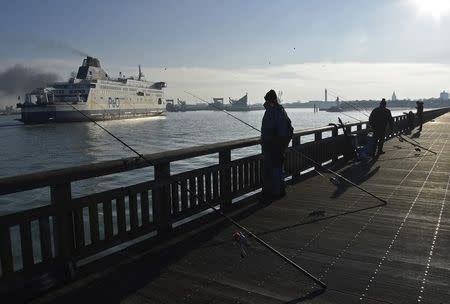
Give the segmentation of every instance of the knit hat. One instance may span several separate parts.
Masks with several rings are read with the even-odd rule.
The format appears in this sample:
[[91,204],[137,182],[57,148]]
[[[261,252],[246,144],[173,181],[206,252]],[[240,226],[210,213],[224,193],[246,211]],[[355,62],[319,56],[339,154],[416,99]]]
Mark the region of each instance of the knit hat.
[[276,92],[272,89],[266,93],[265,98],[264,96],[265,101],[269,102],[273,102],[278,103],[278,100]]

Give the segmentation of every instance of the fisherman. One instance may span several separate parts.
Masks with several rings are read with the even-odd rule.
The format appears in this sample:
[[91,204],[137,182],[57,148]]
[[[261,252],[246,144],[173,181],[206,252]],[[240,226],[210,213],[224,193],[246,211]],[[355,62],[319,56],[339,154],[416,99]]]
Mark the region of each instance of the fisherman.
[[414,129],[414,113],[411,111],[410,110],[407,114],[408,129],[410,130],[410,131]]
[[424,106],[423,102],[419,101],[416,102],[416,107],[417,111],[416,114],[418,119],[419,127],[419,131],[422,131],[423,117],[423,112]]
[[386,127],[389,123],[389,125],[392,130],[394,123],[390,110],[386,109],[386,101],[383,97],[379,107],[375,108],[371,113],[369,119],[369,123],[373,130],[373,149],[371,155],[375,157],[375,151],[377,148],[377,155],[386,153],[383,150],[384,140],[386,133]]
[[269,201],[282,197],[286,194],[283,173],[283,169],[284,155],[293,134],[293,129],[291,121],[283,107],[278,103],[278,99],[274,90],[270,90],[264,97],[265,101],[264,106],[266,110],[262,121],[261,134],[263,161],[263,197],[264,201]]

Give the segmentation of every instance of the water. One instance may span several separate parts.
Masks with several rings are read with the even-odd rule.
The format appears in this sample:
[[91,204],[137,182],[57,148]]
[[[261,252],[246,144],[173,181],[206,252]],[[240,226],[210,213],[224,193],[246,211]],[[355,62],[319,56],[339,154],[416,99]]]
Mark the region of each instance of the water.
[[[91,122],[70,123],[64,124],[25,125],[14,120],[17,116],[0,116],[0,178],[46,170],[135,156],[132,152]],[[163,117],[99,122],[106,128],[141,153],[145,154],[251,137],[259,136],[258,132],[222,112],[214,111],[201,111],[197,112],[169,113]],[[112,175],[91,180],[73,183],[74,196],[90,193],[136,183],[153,177],[152,168],[145,168],[126,173]],[[337,117],[340,116],[344,122],[356,122],[341,113],[333,113],[325,112],[313,113],[313,109],[286,109],[296,130],[324,126],[331,122],[337,123]],[[48,189],[30,191],[0,197],[0,214],[42,205],[49,204]],[[210,164],[217,163],[217,156],[209,156],[174,163],[171,168],[172,172],[180,172]],[[234,115],[259,129],[264,111],[252,111],[250,112],[233,112]],[[232,158],[238,158],[259,151],[259,146],[234,151]],[[356,111],[346,113],[356,119],[367,120],[365,114]],[[393,115],[401,115],[403,111],[392,111]]]

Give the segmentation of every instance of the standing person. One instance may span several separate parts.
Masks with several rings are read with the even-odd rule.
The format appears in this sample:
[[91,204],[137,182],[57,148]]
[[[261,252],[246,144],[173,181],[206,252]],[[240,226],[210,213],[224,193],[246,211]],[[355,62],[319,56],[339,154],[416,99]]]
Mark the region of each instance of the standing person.
[[283,174],[283,170],[284,154],[293,135],[293,130],[290,119],[282,106],[278,103],[278,99],[274,90],[270,90],[264,97],[265,101],[264,106],[266,110],[262,120],[261,135],[261,139],[263,159],[263,197],[265,201],[279,198],[285,195],[285,186]]
[[409,131],[408,130],[409,134],[414,128],[414,113],[411,111],[410,110],[407,114],[408,129]]
[[418,119],[419,127],[419,131],[422,131],[423,117],[423,111],[424,107],[423,102],[419,101],[416,102],[416,107],[417,111],[416,114]]
[[389,125],[392,130],[394,123],[390,110],[386,109],[386,101],[383,97],[379,107],[375,108],[371,113],[369,119],[369,123],[373,130],[373,141],[374,139],[373,147],[372,156],[375,156],[375,151],[377,148],[377,153],[378,155],[386,153],[383,150],[384,140],[386,133],[386,127],[389,123]]

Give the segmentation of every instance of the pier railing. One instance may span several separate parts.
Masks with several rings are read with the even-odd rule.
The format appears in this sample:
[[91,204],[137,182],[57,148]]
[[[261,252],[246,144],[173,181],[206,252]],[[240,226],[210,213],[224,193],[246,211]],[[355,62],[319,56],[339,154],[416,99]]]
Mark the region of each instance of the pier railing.
[[[253,195],[261,186],[262,159],[260,154],[232,160],[232,150],[260,145],[260,138],[251,138],[145,155],[146,161],[141,158],[130,158],[5,178],[0,179],[0,196],[34,189],[47,188],[50,192],[49,205],[0,216],[0,262],[1,268],[0,283],[7,284],[57,268],[65,265],[64,272],[70,274],[77,262],[143,236],[166,239],[177,229],[190,222],[196,217],[207,217],[211,215],[205,202],[215,205],[224,211],[242,206],[238,199],[246,195]],[[335,162],[345,154],[344,136],[341,127],[329,126],[295,132],[292,142],[292,147],[286,154],[285,173],[295,179],[314,167],[301,155],[306,155],[319,163]],[[154,170],[154,179],[132,185],[73,198],[71,189],[74,182],[151,166]],[[217,154],[219,160],[217,164],[177,174],[171,174],[171,163],[176,161]],[[346,129],[356,134],[367,131],[367,122],[345,124]],[[405,114],[394,118],[397,132],[408,130],[408,121]],[[424,112],[424,121],[428,121],[446,113],[448,108]],[[19,240],[17,245],[11,240]]]

